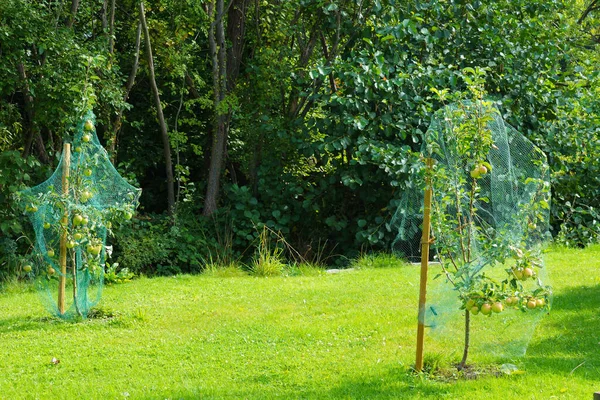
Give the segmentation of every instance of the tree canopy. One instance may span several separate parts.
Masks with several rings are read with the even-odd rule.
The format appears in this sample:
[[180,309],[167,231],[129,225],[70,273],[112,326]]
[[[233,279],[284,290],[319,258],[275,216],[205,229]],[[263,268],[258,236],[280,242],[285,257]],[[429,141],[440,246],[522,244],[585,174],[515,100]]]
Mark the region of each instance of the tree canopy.
[[552,187],[551,233],[560,241],[575,246],[598,241],[600,233],[600,53],[600,5],[597,1],[537,0],[462,1],[330,0],[145,0],[69,1],[5,0],[0,3],[0,215],[0,251],[8,272],[25,245],[16,241],[27,229],[12,196],[24,186],[43,181],[57,165],[62,144],[80,117],[78,107],[84,97],[93,102],[98,135],[122,176],[143,188],[142,213],[116,242],[116,255],[133,267],[155,273],[200,270],[208,259],[247,256],[263,226],[282,235],[301,257],[321,261],[334,255],[355,256],[359,251],[387,250],[395,236],[388,223],[404,191],[413,189],[406,182],[434,112],[443,107],[435,91],[466,92],[465,68],[485,69],[485,88],[508,122],[542,149],[550,160]]

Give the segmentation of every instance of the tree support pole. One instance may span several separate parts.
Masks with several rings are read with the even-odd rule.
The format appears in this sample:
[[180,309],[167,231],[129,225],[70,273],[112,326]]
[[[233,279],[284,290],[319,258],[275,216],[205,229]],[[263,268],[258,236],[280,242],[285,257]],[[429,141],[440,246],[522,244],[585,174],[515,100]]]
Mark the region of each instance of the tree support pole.
[[[65,312],[65,297],[67,258],[67,249],[66,245],[67,241],[67,234],[69,219],[69,215],[66,207],[63,217],[63,222],[67,222],[62,227],[59,246],[59,260],[60,270],[58,294],[58,301],[57,301],[59,313],[62,316]],[[70,159],[70,143],[65,143],[63,147],[62,174],[62,194],[65,199],[68,195],[69,191]]]
[[428,158],[426,161],[427,168],[426,177],[426,184],[424,200],[424,208],[421,247],[421,261],[420,284],[419,301],[418,322],[417,339],[416,354],[415,371],[420,372],[423,367],[423,350],[424,338],[425,316],[426,299],[427,279],[430,243],[430,217],[432,194],[432,190],[429,173],[433,165],[433,159]]

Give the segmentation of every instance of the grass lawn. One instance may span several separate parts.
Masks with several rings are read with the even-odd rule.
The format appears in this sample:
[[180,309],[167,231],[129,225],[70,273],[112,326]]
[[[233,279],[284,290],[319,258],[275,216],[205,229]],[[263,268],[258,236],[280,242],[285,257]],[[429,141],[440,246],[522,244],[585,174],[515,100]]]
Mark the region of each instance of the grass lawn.
[[[593,392],[600,390],[600,245],[585,250],[553,249],[546,258],[555,294],[552,312],[543,318],[533,334],[525,357],[511,360],[497,359],[497,363],[513,362],[523,373],[448,382],[408,373],[414,358],[419,269],[382,257],[374,261],[386,268],[362,268],[337,274],[272,278],[208,276],[184,276],[136,280],[130,283],[106,288],[100,308],[117,312],[115,318],[93,319],[80,323],[67,323],[48,318],[37,296],[26,286],[10,286],[0,296],[0,399],[38,398],[107,399],[285,398],[337,399],[341,398],[440,399],[591,399]],[[448,365],[460,356],[462,337],[431,340],[425,343],[427,356]],[[472,352],[471,363],[488,363],[493,354]],[[51,363],[53,356],[61,361],[55,365]]]

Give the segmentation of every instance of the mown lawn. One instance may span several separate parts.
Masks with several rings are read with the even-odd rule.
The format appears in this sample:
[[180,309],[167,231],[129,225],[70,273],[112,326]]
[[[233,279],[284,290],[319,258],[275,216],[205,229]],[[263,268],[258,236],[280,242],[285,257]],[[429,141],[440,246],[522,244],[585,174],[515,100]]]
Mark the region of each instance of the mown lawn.
[[[600,391],[600,245],[585,250],[553,249],[546,257],[555,293],[552,312],[543,318],[531,338],[526,356],[518,359],[498,359],[496,363],[513,362],[523,373],[448,382],[423,376],[415,377],[408,372],[414,359],[419,268],[379,259],[387,268],[362,268],[337,274],[277,278],[194,276],[145,279],[106,288],[100,308],[115,311],[115,318],[93,319],[80,323],[67,323],[48,318],[36,294],[26,287],[13,287],[0,294],[0,399],[38,398],[151,399],[242,398],[389,399],[591,399],[594,391]],[[461,337],[426,341],[427,356],[448,365],[460,355]],[[471,362],[488,363],[493,354],[473,352]],[[51,363],[53,356],[61,361],[55,365]]]

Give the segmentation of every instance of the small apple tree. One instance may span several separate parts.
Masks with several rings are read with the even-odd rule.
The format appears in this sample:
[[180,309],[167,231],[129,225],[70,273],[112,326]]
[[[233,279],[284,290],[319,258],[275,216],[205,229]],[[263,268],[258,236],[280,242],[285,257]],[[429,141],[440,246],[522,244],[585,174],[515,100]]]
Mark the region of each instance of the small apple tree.
[[[20,194],[20,200],[25,206],[25,210],[33,224],[36,237],[32,261],[33,266],[29,264],[23,267],[23,272],[35,279],[39,289],[44,293],[44,298],[52,312],[62,318],[85,317],[92,306],[99,300],[102,288],[106,255],[110,248],[106,246],[106,237],[114,223],[131,219],[138,202],[140,191],[126,182],[113,167],[105,150],[100,144],[96,135],[93,112],[87,110],[77,125],[72,143],[66,143],[58,168],[48,180]],[[66,308],[64,291],[67,281],[72,287],[72,303]],[[92,287],[97,291],[95,297],[90,294]]]
[[[464,352],[458,368],[465,369],[469,352],[471,316],[481,314],[489,317],[508,308],[525,311],[549,307],[550,289],[540,281],[538,272],[542,266],[539,245],[544,241],[548,223],[549,197],[548,169],[543,153],[515,130],[504,123],[493,103],[485,99],[484,70],[466,68],[463,77],[469,89],[468,95],[450,96],[447,90],[433,90],[442,101],[456,101],[437,112],[426,135],[426,153],[435,160],[434,166],[426,171],[433,190],[431,221],[435,249],[441,263],[442,273],[457,292],[464,310],[465,322]],[[492,271],[493,267],[504,268],[504,278],[499,279]]]

